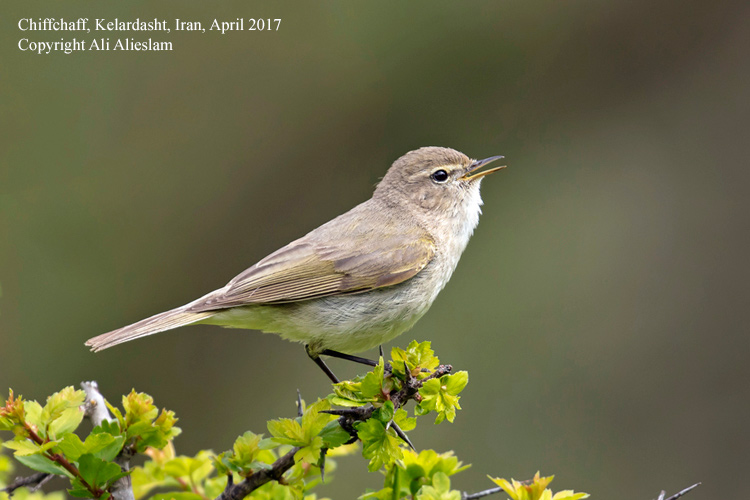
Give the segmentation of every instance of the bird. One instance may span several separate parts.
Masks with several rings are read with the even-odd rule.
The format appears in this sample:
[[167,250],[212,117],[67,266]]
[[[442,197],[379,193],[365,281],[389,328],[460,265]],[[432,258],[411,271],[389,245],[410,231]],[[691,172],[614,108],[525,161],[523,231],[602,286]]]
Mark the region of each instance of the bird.
[[128,341],[188,325],[205,324],[275,333],[288,340],[303,343],[308,354],[334,382],[339,381],[320,356],[332,356],[373,365],[373,361],[355,355],[391,340],[411,328],[426,312],[449,280],[478,223],[482,204],[480,185],[483,178],[505,167],[480,168],[504,156],[475,160],[454,149],[441,147],[423,147],[407,153],[396,160],[377,185],[371,198],[267,256],[235,277],[224,286],[184,305],[89,339],[86,344],[93,351],[100,351]]

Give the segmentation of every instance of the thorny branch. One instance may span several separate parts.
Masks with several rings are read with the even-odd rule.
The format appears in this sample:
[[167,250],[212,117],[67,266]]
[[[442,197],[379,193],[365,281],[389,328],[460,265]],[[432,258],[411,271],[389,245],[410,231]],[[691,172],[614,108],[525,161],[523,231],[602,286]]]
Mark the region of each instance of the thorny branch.
[[[260,470],[235,485],[229,480],[226,489],[216,500],[239,500],[250,494],[251,492],[269,481],[281,479],[284,473],[294,465],[294,455],[300,448],[296,447],[275,462],[270,469]],[[394,390],[389,393],[389,398],[393,403],[396,409],[402,406],[412,399],[418,399],[418,392],[424,381],[442,376],[449,373],[452,369],[452,365],[440,365],[429,377],[419,380],[411,374],[405,365],[406,381],[400,390]],[[358,438],[354,423],[367,420],[376,409],[371,405],[363,407],[357,407],[338,410],[327,410],[322,412],[339,416],[339,425],[352,436],[350,442],[355,442]],[[298,411],[301,411],[301,401],[298,401]],[[387,369],[385,374],[389,375],[391,370]],[[405,442],[411,445],[406,437]]]
[[230,478],[225,489],[216,500],[239,500],[247,496],[253,491],[263,485],[273,480],[278,481],[282,478],[283,474],[294,465],[294,455],[301,448],[295,447],[285,455],[281,457],[273,463],[271,469],[262,469],[249,476],[239,483],[233,484]]
[[[420,398],[418,391],[427,380],[444,376],[452,371],[452,365],[440,365],[427,377],[421,380],[412,375],[405,362],[404,365],[406,379],[400,390],[393,389],[388,395],[389,400],[393,403],[395,409],[402,407],[410,400],[414,400],[419,402]],[[339,416],[338,422],[341,427],[350,434],[351,439],[347,444],[354,442],[358,439],[357,432],[353,424],[369,419],[376,408],[371,405],[366,406],[322,411],[326,413]],[[403,440],[413,449],[415,449],[404,433],[396,426],[394,422],[391,422],[392,426],[402,440]],[[388,376],[392,373],[388,362],[385,371],[384,376]]]
[[[474,500],[488,496],[493,494],[502,492],[504,490],[500,487],[496,487],[489,489],[471,494],[464,492],[462,495],[462,500]],[[692,490],[699,486],[702,483],[697,483],[665,499],[666,492],[662,491],[657,500],[675,500]]]
[[[295,447],[273,463],[270,469],[261,469],[235,484],[229,475],[226,488],[216,500],[241,500],[261,486],[271,481],[281,481],[284,475],[295,463],[294,456],[301,448]],[[394,389],[388,395],[396,410],[411,400],[420,400],[418,392],[426,380],[440,377],[451,372],[451,365],[441,365],[429,376],[421,380],[413,376],[405,365],[406,381],[399,390]],[[94,426],[98,426],[105,420],[112,420],[96,382],[91,381],[80,384],[88,396],[82,408],[86,417],[90,418]],[[352,436],[351,442],[357,441],[358,437],[354,424],[369,419],[375,410],[374,406],[369,406],[324,411],[323,412],[339,416],[339,425]],[[1,491],[6,492],[10,498],[15,490],[22,487],[27,487],[32,491],[37,490],[54,476],[46,473],[36,473],[26,477],[20,477]],[[114,500],[134,500],[130,476],[126,476],[116,482],[111,491]],[[462,492],[461,500],[474,500],[502,492],[502,488],[497,487],[474,493]],[[129,462],[133,452],[126,446],[116,460],[124,472],[130,469]],[[676,500],[694,489],[702,483],[697,483],[667,498],[663,490],[656,500]],[[301,398],[298,390],[298,412],[301,416]],[[63,467],[64,457],[56,457]],[[391,371],[388,365],[385,375],[390,375]],[[408,438],[400,436],[409,444]]]

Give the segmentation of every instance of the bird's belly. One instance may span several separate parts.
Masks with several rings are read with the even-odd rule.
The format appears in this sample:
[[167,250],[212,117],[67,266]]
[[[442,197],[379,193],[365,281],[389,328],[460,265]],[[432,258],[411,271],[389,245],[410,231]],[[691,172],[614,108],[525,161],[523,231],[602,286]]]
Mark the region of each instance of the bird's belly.
[[414,297],[413,288],[397,285],[360,294],[327,297],[285,304],[267,305],[252,305],[223,310],[204,322],[227,327],[255,329],[278,334],[283,338],[308,344],[313,352],[329,349],[347,353],[357,353],[374,347],[394,338],[410,328],[429,308],[433,298]]

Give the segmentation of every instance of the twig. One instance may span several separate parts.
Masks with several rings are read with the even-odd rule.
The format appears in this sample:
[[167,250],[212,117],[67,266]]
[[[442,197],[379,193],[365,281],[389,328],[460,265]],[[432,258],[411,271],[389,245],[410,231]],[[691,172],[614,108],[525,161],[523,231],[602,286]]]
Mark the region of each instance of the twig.
[[84,416],[90,419],[92,423],[95,427],[100,425],[105,421],[109,422],[114,420],[110,414],[106,406],[105,399],[99,391],[97,381],[87,381],[80,384],[86,395],[86,400],[82,408],[84,412]]
[[[48,450],[43,453],[42,455],[66,469],[71,475],[75,477],[90,491],[95,494],[100,492],[91,486],[82,476],[77,468],[61,454],[57,453],[53,453]],[[37,444],[41,445],[45,444],[45,440],[42,439],[28,422],[23,422],[24,429],[28,434],[28,438]]]
[[[114,421],[113,417],[110,415],[105,403],[105,399],[99,391],[97,382],[93,381],[81,382],[82,389],[86,392],[86,401],[83,406],[84,415],[90,419],[95,427],[100,425],[105,421]],[[130,475],[126,475],[115,482],[110,489],[113,500],[135,500],[132,485],[132,480]],[[125,446],[115,459],[115,461],[121,468],[124,473],[130,471],[130,460],[133,454],[133,449],[129,446]]]
[[[404,361],[405,380],[400,390],[394,390],[387,395],[396,410],[403,406],[410,400],[420,401],[419,390],[427,380],[444,376],[452,371],[452,365],[440,365],[427,377],[421,380],[411,374]],[[354,426],[357,422],[364,421],[370,418],[376,408],[369,404],[365,406],[340,409],[325,410],[320,412],[339,416],[339,425],[353,437],[347,444],[354,442],[358,439],[357,432]],[[393,421],[388,424],[405,443],[413,449],[415,448],[404,432]]]
[[[666,499],[667,500],[675,500],[701,485],[702,483],[699,482],[691,486],[686,488],[675,494]],[[665,500],[664,498],[667,492],[662,491],[657,500]]]
[[22,487],[27,487],[32,492],[37,490],[44,484],[51,479],[55,475],[41,472],[36,473],[26,477],[18,477],[9,485],[1,490],[0,491],[7,493],[9,499],[12,496],[15,490]]
[[471,494],[466,493],[468,492],[463,492],[462,496],[462,500],[473,500],[477,499],[497,493],[502,491],[502,487],[497,487]]
[[239,483],[233,484],[229,481],[227,486],[217,500],[240,500],[247,496],[253,491],[268,482],[273,480],[278,481],[282,478],[283,474],[294,465],[294,455],[301,448],[295,447],[289,452],[274,462],[271,469],[261,469],[249,476]]

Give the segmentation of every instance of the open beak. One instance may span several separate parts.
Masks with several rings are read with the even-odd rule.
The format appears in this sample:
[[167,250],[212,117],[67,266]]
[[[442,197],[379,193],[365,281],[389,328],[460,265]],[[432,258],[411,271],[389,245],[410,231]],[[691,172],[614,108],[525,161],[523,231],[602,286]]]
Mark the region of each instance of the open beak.
[[477,160],[470,164],[465,174],[459,179],[473,181],[498,171],[506,167],[505,165],[492,168],[472,174],[482,167],[496,160],[504,158],[504,156],[494,156],[481,160]]

